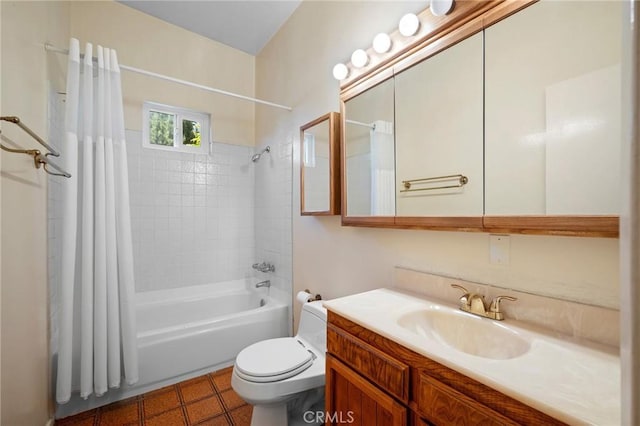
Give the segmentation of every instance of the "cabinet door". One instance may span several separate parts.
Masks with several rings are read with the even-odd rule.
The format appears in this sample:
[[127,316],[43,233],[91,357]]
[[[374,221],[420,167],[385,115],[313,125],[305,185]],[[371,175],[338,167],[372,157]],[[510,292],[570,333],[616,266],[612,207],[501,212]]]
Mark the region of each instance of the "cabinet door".
[[623,2],[586,1],[582,2],[547,1],[543,0],[486,29],[485,36],[485,215],[490,216],[521,215],[615,215],[619,213],[621,142],[621,31]]
[[397,216],[481,216],[483,212],[483,49],[482,34],[478,33],[406,70],[395,76],[396,164]]
[[407,409],[355,372],[330,355],[327,355],[326,366],[326,425],[334,425],[344,423],[361,426],[407,426]]

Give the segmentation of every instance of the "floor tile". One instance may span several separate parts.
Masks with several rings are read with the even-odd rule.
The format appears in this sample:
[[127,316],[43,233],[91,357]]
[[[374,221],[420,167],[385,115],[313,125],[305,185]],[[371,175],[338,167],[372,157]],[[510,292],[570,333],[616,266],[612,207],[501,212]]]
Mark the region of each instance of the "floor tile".
[[252,407],[246,404],[233,390],[230,386],[232,367],[225,369],[128,399],[62,419],[56,421],[56,426],[192,426],[250,426]]
[[95,411],[92,415],[78,418],[78,416],[72,416],[62,419],[54,421],[56,426],[93,426],[95,422],[96,418]]
[[154,393],[151,395],[146,395],[143,401],[144,413],[145,417],[147,418],[180,406],[180,402],[176,389],[170,388],[161,393]]
[[139,409],[137,400],[125,404],[121,404],[102,407],[99,411],[98,421],[99,426],[121,426],[127,423],[133,422],[139,420]]
[[153,417],[145,418],[144,426],[185,426],[186,424],[183,413],[181,408],[176,408]]
[[229,411],[239,407],[246,404],[246,403],[236,392],[231,389],[220,393],[225,407]]
[[197,424],[197,426],[230,426],[231,424],[227,418],[227,416],[223,414],[214,418],[206,420],[202,422]]
[[252,410],[252,406],[246,405],[231,411],[229,413],[233,421],[234,426],[249,426],[251,422]]
[[219,392],[221,392],[228,389],[231,389],[231,369],[228,373],[212,375],[212,378],[216,387]]
[[218,397],[214,395],[214,396],[195,402],[186,405],[187,417],[190,424],[194,424],[206,419],[208,419],[224,413],[224,409],[220,403]]
[[198,400],[216,394],[207,376],[196,378],[179,384],[180,391],[183,399],[185,403]]

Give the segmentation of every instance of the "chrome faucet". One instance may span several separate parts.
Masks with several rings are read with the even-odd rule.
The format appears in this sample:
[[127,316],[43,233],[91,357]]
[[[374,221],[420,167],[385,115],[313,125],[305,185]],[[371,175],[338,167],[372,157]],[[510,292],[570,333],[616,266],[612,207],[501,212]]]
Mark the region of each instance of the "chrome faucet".
[[269,263],[263,262],[261,263],[256,263],[252,265],[252,268],[259,271],[264,273],[269,272],[275,272],[275,265]]
[[265,287],[270,288],[271,285],[270,280],[266,280],[261,282],[260,282],[255,285],[256,289],[257,288]]
[[488,310],[487,310],[483,295],[481,295],[474,293],[470,293],[463,287],[457,284],[451,284],[452,287],[463,291],[463,295],[459,298],[460,304],[460,309],[466,312],[476,315],[496,320],[504,320],[504,314],[500,308],[500,302],[503,300],[516,301],[517,298],[506,296],[498,296],[493,299]]

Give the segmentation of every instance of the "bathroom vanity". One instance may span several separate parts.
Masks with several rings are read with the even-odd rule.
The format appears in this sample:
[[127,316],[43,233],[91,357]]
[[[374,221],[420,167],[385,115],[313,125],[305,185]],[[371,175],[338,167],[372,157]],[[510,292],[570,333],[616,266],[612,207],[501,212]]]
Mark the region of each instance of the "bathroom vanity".
[[324,302],[328,310],[326,389],[326,411],[335,414],[337,420],[352,415],[358,425],[431,425],[474,424],[493,425],[620,424],[619,359],[614,348],[569,338],[518,324],[514,321],[497,321],[473,316],[458,310],[456,306],[419,297],[411,293],[385,289],[381,289]]

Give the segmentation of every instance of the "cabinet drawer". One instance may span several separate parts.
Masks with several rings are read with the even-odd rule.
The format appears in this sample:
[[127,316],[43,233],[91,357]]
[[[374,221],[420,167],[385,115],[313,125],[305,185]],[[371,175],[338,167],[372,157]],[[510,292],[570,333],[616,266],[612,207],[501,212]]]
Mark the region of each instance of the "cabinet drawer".
[[327,351],[364,376],[401,401],[408,402],[409,374],[409,367],[405,364],[375,348],[361,340],[329,324],[327,330]]
[[517,423],[442,383],[421,372],[418,377],[417,393],[416,397],[418,410],[427,419],[437,425],[473,425],[494,426],[517,425]]

